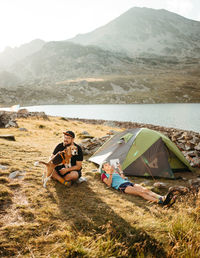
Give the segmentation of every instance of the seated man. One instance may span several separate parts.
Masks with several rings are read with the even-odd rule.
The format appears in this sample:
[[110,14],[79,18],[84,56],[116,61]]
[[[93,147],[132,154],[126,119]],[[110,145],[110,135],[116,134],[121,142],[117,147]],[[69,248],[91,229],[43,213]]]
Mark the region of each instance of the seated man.
[[124,177],[124,175],[120,164],[118,164],[118,168],[117,170],[112,166],[111,166],[109,162],[105,161],[104,161],[101,168],[101,178],[104,183],[110,187],[111,186],[116,189],[124,193],[139,196],[149,201],[164,205],[170,206],[175,203],[176,198],[177,196],[173,194],[173,191],[170,191],[166,196],[162,196],[155,193],[146,188],[145,188],[138,184],[132,183]]
[[74,144],[75,133],[71,131],[67,131],[62,133],[64,134],[63,142],[57,145],[55,148],[51,157],[52,158],[59,152],[63,151],[66,147],[73,145],[77,146],[77,153],[76,155],[72,155],[71,160],[71,166],[67,167],[64,165],[57,166],[54,171],[52,177],[67,186],[70,186],[72,181],[75,181],[81,177],[81,171],[82,167],[83,155],[81,147],[75,143]]

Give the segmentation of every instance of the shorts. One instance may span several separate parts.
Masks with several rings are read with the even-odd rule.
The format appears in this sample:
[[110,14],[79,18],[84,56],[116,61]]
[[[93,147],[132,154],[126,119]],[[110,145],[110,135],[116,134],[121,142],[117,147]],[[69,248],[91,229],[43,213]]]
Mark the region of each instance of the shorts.
[[[62,165],[60,166],[56,166],[55,169],[57,173],[57,174],[63,178],[71,172],[71,171],[64,173],[66,174],[61,174],[60,171],[63,167],[64,168],[66,167]],[[79,179],[82,175],[82,174],[81,170],[75,171],[78,173],[78,177]]]
[[125,189],[129,186],[134,186],[134,184],[130,182],[124,182],[126,183],[122,183],[119,187],[118,190],[124,193],[125,193]]

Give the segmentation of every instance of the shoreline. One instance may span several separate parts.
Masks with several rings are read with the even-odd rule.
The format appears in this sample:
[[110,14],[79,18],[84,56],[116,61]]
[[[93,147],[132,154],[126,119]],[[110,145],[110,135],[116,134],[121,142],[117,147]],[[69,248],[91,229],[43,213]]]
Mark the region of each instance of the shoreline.
[[107,126],[114,129],[115,128],[125,129],[136,128],[143,128],[143,127],[160,132],[166,136],[181,150],[183,154],[190,163],[191,167],[200,167],[200,133],[192,131],[167,127],[141,123],[131,122],[103,120],[97,119],[89,119],[73,118],[69,118],[58,116],[49,116],[42,112],[30,112],[26,109],[21,109],[17,112],[5,111],[0,111],[0,127],[3,128],[15,127],[18,128],[17,119],[20,118],[25,118],[25,119],[33,117],[40,119],[48,120],[52,117],[58,117],[64,121],[77,121],[82,122],[86,124],[92,124],[101,126]]
[[[122,109],[118,107],[118,104],[90,104],[84,105],[80,104],[58,105],[41,105],[24,107],[20,107],[20,105],[15,105],[9,108],[0,108],[0,113],[1,111],[12,112],[17,112],[25,109],[29,112],[43,112],[50,116],[64,117],[72,119],[81,119],[85,120],[112,121],[121,124],[123,123],[127,125],[128,123],[132,124],[136,124],[140,127],[140,125],[144,126],[148,126],[161,128],[169,128],[177,130],[191,131],[193,132],[200,133],[200,126],[198,122],[199,116],[198,109],[200,103],[157,103],[162,106],[160,107],[155,104],[149,104],[120,104],[122,107]],[[165,112],[169,113],[169,115],[166,114],[163,118],[162,112],[156,112],[160,108]],[[180,105],[174,109],[178,112],[172,111],[175,104]],[[129,108],[123,106],[132,106],[129,113]],[[186,121],[184,118],[184,112],[186,112]],[[91,109],[92,111],[94,106],[94,111],[89,115]],[[104,116],[101,112],[108,112]],[[101,106],[105,106],[104,111],[102,110]],[[185,106],[185,104],[191,105],[193,106]],[[181,114],[182,110],[187,110],[182,113]],[[176,119],[178,115],[179,119]],[[169,107],[169,112],[167,111]]]
[[[173,132],[177,131],[199,134],[200,137],[200,133],[192,130],[188,130],[171,127],[162,126],[158,125],[144,123],[120,121],[112,120],[94,119],[86,119],[80,118],[60,117],[67,120],[75,120],[80,121],[85,123],[94,124],[101,124],[108,125],[112,127],[127,128],[125,129],[134,128],[140,128],[145,127],[149,129],[162,131]],[[51,117],[55,117],[57,116],[53,116]]]

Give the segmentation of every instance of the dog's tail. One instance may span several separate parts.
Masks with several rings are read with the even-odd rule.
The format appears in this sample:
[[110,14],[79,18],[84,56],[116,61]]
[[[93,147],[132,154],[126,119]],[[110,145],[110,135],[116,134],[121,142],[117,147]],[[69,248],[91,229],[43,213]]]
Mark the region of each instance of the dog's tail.
[[36,161],[34,164],[34,166],[39,166],[39,164],[48,165],[48,163],[41,161]]

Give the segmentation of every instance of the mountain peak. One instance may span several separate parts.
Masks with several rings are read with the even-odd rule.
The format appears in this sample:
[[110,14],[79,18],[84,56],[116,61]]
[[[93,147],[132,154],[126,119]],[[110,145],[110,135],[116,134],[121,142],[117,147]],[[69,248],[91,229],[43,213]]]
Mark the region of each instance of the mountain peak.
[[107,50],[122,52],[127,54],[130,56],[156,55],[173,56],[192,56],[197,54],[200,55],[199,45],[200,43],[200,22],[193,21],[186,18],[175,13],[170,12],[164,9],[159,10],[143,7],[133,7],[118,17],[107,24],[87,34],[78,35],[74,38],[69,40],[73,42],[84,45],[95,45]]

